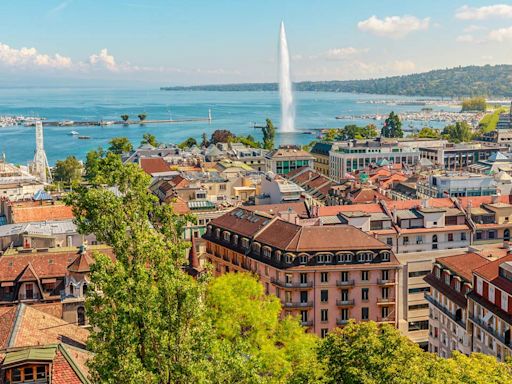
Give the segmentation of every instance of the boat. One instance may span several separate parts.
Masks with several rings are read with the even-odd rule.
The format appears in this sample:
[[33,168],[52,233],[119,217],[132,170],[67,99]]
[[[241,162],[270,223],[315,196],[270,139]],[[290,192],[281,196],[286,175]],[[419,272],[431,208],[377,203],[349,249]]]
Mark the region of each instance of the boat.
[[103,120],[98,123],[102,126],[107,126],[115,124],[115,121],[105,121]]
[[79,134],[79,132],[72,130],[74,131],[71,131],[70,130],[69,135],[74,136],[80,135]]
[[92,138],[89,136],[78,136],[78,139],[85,140]]
[[74,121],[73,121],[67,120],[69,121],[63,121],[58,123],[59,126],[70,126],[74,125]]

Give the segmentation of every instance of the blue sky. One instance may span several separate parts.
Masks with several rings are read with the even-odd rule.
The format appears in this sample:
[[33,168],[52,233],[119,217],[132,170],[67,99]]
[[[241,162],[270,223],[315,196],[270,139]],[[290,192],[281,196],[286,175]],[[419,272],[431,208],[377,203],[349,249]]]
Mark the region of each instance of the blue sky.
[[512,4],[484,1],[415,1],[379,0],[375,1],[319,0],[187,0],[178,1],[145,0],[18,0],[0,2],[0,85],[83,84],[189,84],[275,81],[277,77],[276,60],[279,23],[285,21],[292,59],[293,80],[318,80],[367,78],[409,73],[461,65],[512,63]]

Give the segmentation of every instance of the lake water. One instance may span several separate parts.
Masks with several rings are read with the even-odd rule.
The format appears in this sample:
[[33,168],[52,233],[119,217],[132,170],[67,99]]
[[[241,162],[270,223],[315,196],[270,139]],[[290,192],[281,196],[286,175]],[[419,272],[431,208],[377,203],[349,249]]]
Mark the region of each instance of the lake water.
[[[278,92],[239,92],[161,91],[157,89],[129,89],[62,88],[0,88],[0,115],[38,116],[51,120],[119,120],[120,114],[129,114],[131,119],[137,119],[136,115],[143,112],[151,119],[167,119],[206,118],[211,108],[213,122],[193,122],[170,124],[158,124],[75,127],[44,127],[44,145],[50,165],[72,154],[84,160],[86,152],[99,146],[106,148],[110,139],[117,136],[126,136],[137,146],[144,132],[155,134],[159,142],[178,143],[191,136],[199,140],[204,131],[209,135],[216,129],[228,129],[236,134],[253,135],[257,140],[261,140],[261,130],[253,128],[254,123],[264,124],[265,118],[270,117],[275,125],[279,126],[280,111]],[[421,106],[401,105],[369,104],[364,101],[389,99],[400,100],[398,96],[384,96],[332,93],[296,92],[296,125],[298,133],[277,136],[277,144],[305,144],[315,139],[315,135],[299,133],[317,128],[342,127],[347,124],[365,124],[372,122],[380,129],[383,121],[335,120],[336,115],[387,114],[392,110],[396,112],[421,110]],[[35,147],[34,127],[17,126],[0,128],[0,151],[4,151],[9,162],[25,164],[32,159]],[[67,134],[72,130],[79,131],[80,135],[90,136],[91,140],[82,140]],[[421,128],[423,123],[414,123],[415,128]],[[406,129],[412,124],[404,122]]]

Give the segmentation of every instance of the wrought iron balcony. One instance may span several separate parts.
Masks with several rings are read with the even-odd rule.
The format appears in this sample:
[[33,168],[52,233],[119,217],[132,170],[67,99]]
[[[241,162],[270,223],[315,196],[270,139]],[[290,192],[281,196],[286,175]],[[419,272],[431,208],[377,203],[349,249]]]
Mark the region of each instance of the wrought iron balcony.
[[350,287],[354,286],[355,283],[354,280],[337,280],[336,283],[337,286],[340,287]]

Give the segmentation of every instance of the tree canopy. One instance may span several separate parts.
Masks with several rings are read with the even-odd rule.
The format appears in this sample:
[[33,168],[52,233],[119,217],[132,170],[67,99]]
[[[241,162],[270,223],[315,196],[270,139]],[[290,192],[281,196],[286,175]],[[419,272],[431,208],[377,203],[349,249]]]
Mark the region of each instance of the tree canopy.
[[231,131],[227,130],[215,130],[212,134],[210,139],[210,143],[216,144],[219,143],[227,143],[231,141],[235,136]]
[[467,122],[456,122],[455,124],[449,125],[444,128],[442,132],[442,135],[451,142],[458,143],[471,141],[473,138],[473,131]]
[[69,184],[80,181],[82,177],[83,167],[81,162],[74,156],[69,156],[64,160],[59,160],[57,161],[54,169],[53,174],[55,180],[69,183]]
[[474,97],[472,98],[464,99],[462,102],[462,112],[473,111],[481,112],[485,112],[487,107],[486,97]]
[[262,128],[263,138],[263,148],[269,150],[273,149],[276,130],[272,122],[268,117],[266,120],[266,125]]
[[144,133],[141,141],[141,145],[148,144],[154,147],[158,147],[159,145],[159,144],[155,136],[156,135],[154,135],[150,133]]
[[392,111],[388,117],[385,121],[384,125],[381,130],[381,136],[389,138],[403,138],[402,122],[400,120],[399,116]]
[[110,152],[121,155],[122,154],[127,152],[131,152],[133,150],[133,146],[127,137],[113,137],[109,142],[110,145],[108,149]]
[[438,139],[442,136],[441,135],[438,129],[436,129],[428,127],[424,127],[418,132],[417,137],[420,138],[425,138]]
[[188,138],[179,144],[178,145],[179,148],[183,149],[191,147],[195,145],[197,145],[197,141],[195,138],[191,137]]

